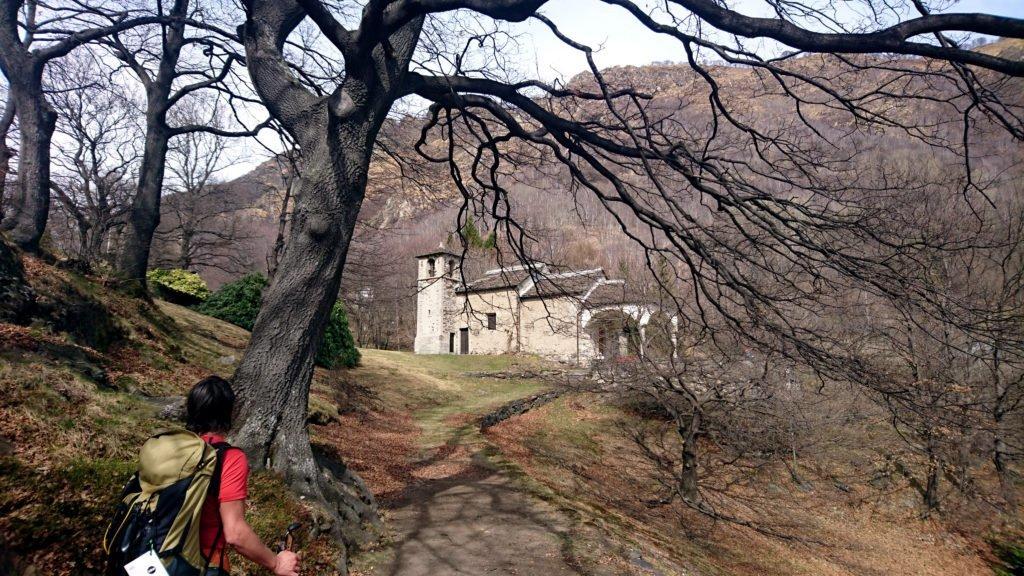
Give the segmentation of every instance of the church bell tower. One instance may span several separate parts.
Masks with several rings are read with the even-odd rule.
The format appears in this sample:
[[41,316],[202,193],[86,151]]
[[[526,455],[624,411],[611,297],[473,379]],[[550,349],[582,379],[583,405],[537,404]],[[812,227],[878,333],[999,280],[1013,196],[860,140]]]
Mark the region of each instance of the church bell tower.
[[414,348],[415,354],[436,354],[449,353],[451,346],[450,324],[451,308],[455,294],[455,288],[459,275],[457,267],[458,257],[444,247],[443,242],[436,250],[417,256],[417,302],[416,333]]

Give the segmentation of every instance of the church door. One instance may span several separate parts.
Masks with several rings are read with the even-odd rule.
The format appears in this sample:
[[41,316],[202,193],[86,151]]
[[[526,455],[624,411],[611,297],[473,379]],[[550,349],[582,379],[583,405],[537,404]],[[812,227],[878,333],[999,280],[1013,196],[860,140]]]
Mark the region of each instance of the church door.
[[460,354],[469,354],[469,328],[460,328]]

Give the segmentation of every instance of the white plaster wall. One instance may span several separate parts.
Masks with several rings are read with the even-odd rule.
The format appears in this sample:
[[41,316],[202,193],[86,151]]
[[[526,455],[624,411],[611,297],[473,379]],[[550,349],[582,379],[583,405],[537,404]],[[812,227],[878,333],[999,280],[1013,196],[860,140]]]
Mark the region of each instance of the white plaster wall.
[[[514,290],[509,289],[469,294],[461,298],[461,305],[458,311],[457,328],[468,327],[470,332],[469,337],[469,353],[474,354],[500,354],[518,351],[517,333],[518,297]],[[487,328],[487,313],[496,313],[496,328],[492,330]]]
[[[581,314],[578,299],[565,297],[519,301],[517,292],[513,289],[459,295],[455,291],[458,269],[452,276],[446,275],[446,261],[454,257],[436,256],[434,276],[429,275],[428,258],[420,259],[418,265],[418,284],[416,336],[413,349],[419,354],[449,354],[450,335],[454,333],[456,354],[459,350],[460,328],[469,328],[469,354],[498,354],[523,352],[561,361],[588,364],[601,357],[596,344],[587,327],[595,311],[584,310]],[[650,312],[639,306],[628,305],[623,307],[611,306],[637,319],[642,329],[650,317]],[[486,313],[497,314],[496,330],[487,329]]]
[[575,362],[577,355],[577,324],[578,304],[574,299],[566,297],[544,299],[530,299],[522,301],[520,307],[521,351],[561,361]]
[[444,290],[443,281],[438,279],[433,281],[426,281],[422,280],[418,282],[417,313],[416,326],[417,330],[414,345],[414,351],[418,354],[436,354],[442,352],[441,345],[442,323],[444,300],[443,296]]

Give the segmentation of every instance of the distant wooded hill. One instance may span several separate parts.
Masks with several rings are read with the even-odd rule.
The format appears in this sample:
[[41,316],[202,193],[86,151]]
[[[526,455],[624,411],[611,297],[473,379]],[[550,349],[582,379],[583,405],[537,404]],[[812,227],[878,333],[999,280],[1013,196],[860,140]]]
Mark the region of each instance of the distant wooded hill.
[[[383,132],[390,151],[404,154],[401,164],[390,154],[380,153],[373,162],[359,230],[348,259],[342,291],[351,309],[359,344],[398,348],[411,345],[415,279],[413,256],[446,241],[458,252],[457,215],[463,198],[450,179],[448,164],[432,164],[419,158],[412,149],[423,128],[423,119],[408,118],[388,124]],[[571,191],[560,168],[542,164],[516,167],[506,174],[514,217],[536,236],[530,248],[536,258],[563,265],[589,267],[602,266],[617,273],[640,269],[641,255],[621,230],[621,225],[591,194]],[[837,110],[808,91],[799,112],[771,80],[750,69],[709,64],[704,68],[715,77],[721,97],[740,119],[761,130],[810,130],[796,121],[800,115],[839,147],[852,142],[860,151],[857,162],[869,169],[875,161],[904,167],[909,179],[957,162],[895,125],[864,127],[845,110]],[[239,178],[215,185],[218,192],[209,199],[211,208],[227,212],[214,221],[245,230],[245,238],[231,245],[236,266],[196,266],[213,288],[244,271],[238,267],[264,272],[276,239],[288,164],[272,158]],[[681,118],[694,143],[721,128],[708,107],[709,86],[699,74],[685,64],[660,64],[611,68],[602,72],[609,87],[635,85],[652,95],[651,109]],[[861,94],[868,106],[891,107],[897,101],[886,97],[887,91],[914,90],[915,78],[886,77],[883,69],[851,75],[848,66],[830,66],[830,56],[811,55],[793,59],[788,66],[826,76],[832,71],[843,78],[830,80],[831,84],[844,86],[848,94]],[[972,143],[976,170],[985,175],[1013,173],[1019,160],[1005,155],[1006,133],[993,131],[993,136]],[[908,118],[934,118],[935,137],[958,139],[956,119],[938,117],[939,104],[922,97],[910,104],[900,101]],[[998,87],[1002,101],[1019,109],[1024,105],[1024,82],[1013,78]],[[986,52],[1007,55],[1024,53],[1024,41],[1002,40],[977,48]],[[577,115],[597,121],[609,113],[603,101],[580,101]],[[154,253],[157,263],[174,263],[175,247],[165,234]],[[512,256],[474,251],[473,256],[489,265]],[[588,73],[570,80],[568,88],[595,88]],[[447,142],[431,134],[426,146],[442,155]],[[486,235],[490,223],[486,214],[475,214],[473,223]],[[943,86],[927,86],[930,96],[942,96]],[[1001,184],[1010,178],[996,179],[991,193],[999,194]],[[694,213],[707,213],[707,207],[694,202]],[[632,215],[622,214],[628,224],[634,223]],[[173,220],[165,216],[162,227]],[[173,196],[164,204],[173,207]]]

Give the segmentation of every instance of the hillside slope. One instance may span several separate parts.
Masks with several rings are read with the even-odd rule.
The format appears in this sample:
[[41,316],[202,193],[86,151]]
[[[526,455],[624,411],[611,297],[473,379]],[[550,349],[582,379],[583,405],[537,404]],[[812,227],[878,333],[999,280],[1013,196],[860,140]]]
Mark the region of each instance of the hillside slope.
[[[31,326],[0,322],[0,528],[5,545],[0,552],[0,574],[95,574],[102,567],[101,537],[121,487],[134,470],[137,450],[149,433],[177,424],[167,412],[197,379],[212,373],[229,376],[243,353],[249,334],[244,330],[169,302],[136,300],[104,287],[97,280],[26,256],[23,271],[38,305]],[[475,541],[458,562],[472,573],[490,572],[515,560],[522,550],[511,549],[499,560],[482,552],[513,540],[532,548],[538,573],[576,573],[577,552],[563,558],[575,522],[525,490],[481,454],[486,447],[476,429],[476,418],[504,402],[537,392],[547,384],[531,378],[489,378],[485,374],[514,372],[541,364],[538,359],[509,357],[418,357],[405,353],[365,350],[363,365],[351,371],[316,371],[310,417],[313,442],[325,453],[338,457],[361,474],[381,503],[391,545],[363,552],[356,562],[371,574],[437,574],[436,555],[417,547],[456,528]],[[295,518],[314,524],[312,513],[269,472],[252,478],[249,517],[262,538],[269,543]],[[468,479],[480,480],[474,524],[468,526],[455,511],[444,522],[441,510],[453,501],[449,491]],[[333,574],[337,551],[328,540],[301,538],[306,574]],[[78,328],[87,324],[107,326],[104,338]],[[78,321],[73,325],[53,321],[77,309]],[[417,516],[425,505],[434,524],[425,527]],[[560,529],[553,533],[535,523],[541,518]],[[254,573],[252,567],[240,561],[235,572]],[[424,539],[406,539],[415,525]],[[491,532],[480,541],[478,531]],[[46,301],[54,308],[43,314]],[[500,494],[502,506],[491,501]]]
[[[25,272],[39,307],[48,306],[52,313],[36,318],[30,326],[0,323],[0,488],[0,531],[5,537],[0,555],[0,574],[94,574],[101,566],[101,537],[122,485],[134,470],[137,450],[151,432],[177,424],[159,416],[170,400],[183,394],[195,381],[211,372],[229,376],[249,336],[244,330],[165,302],[150,303],[126,297],[72,271],[62,270],[32,258],[24,258]],[[297,498],[279,496],[285,492],[271,475],[263,475],[253,482],[252,515],[256,528],[268,541],[293,519],[307,514]],[[332,550],[322,542],[311,559],[321,566],[330,566]]]
[[[426,119],[412,116],[387,123],[382,132],[390,147],[402,149],[405,166],[399,166],[385,154],[374,156],[360,219],[374,229],[392,234],[400,247],[392,256],[407,258],[435,247],[455,226],[456,205],[463,200],[447,169],[421,159],[413,150]],[[584,236],[578,243],[594,249],[580,261],[596,256],[604,263],[606,248],[625,242],[618,221],[603,213],[604,205],[587,194],[568,194],[564,177],[547,165],[516,165],[516,178],[510,179],[512,213],[519,221],[530,224],[532,233],[554,234],[560,243],[571,244],[575,237]],[[284,162],[271,158],[238,178],[219,184],[218,202],[245,212],[254,237],[243,248],[256,269],[262,269],[277,230],[278,214],[284,187]],[[684,109],[698,136],[707,128],[711,112],[707,105],[709,87],[699,74],[686,63],[612,67],[602,71],[606,81],[615,86],[641,86],[653,96],[651,107]],[[796,118],[797,112],[788,98],[767,87],[757,73],[745,67],[710,65],[705,70],[719,81],[721,94],[737,114],[753,125],[773,126]],[[813,70],[819,78],[830,78],[851,94],[868,93],[885,84],[879,71],[849,74],[837,60],[817,55],[806,55],[791,61],[795,69]],[[805,105],[799,113],[821,125],[816,128],[832,138],[846,138],[856,121],[840,106]],[[880,129],[864,136],[867,148],[884,147],[890,153],[905,151],[909,157],[936,153],[931,147],[900,132]],[[976,48],[981,52],[1013,58],[1024,49],[1020,40],[1002,39]],[[901,106],[910,117],[949,114],[928,103],[931,98],[919,98]],[[996,154],[1005,141],[998,132],[974,144],[980,156]],[[1009,105],[1020,105],[1020,81],[1015,79],[999,86],[997,92]],[[593,88],[594,78],[588,71],[566,80],[568,87]],[[571,103],[579,114],[603,114],[604,102]],[[223,272],[211,269],[201,271],[218,285],[222,280]],[[897,89],[890,98],[898,106]],[[373,241],[367,233],[358,241]],[[585,222],[575,216],[577,211],[584,215]],[[951,87],[935,88],[948,91]]]

